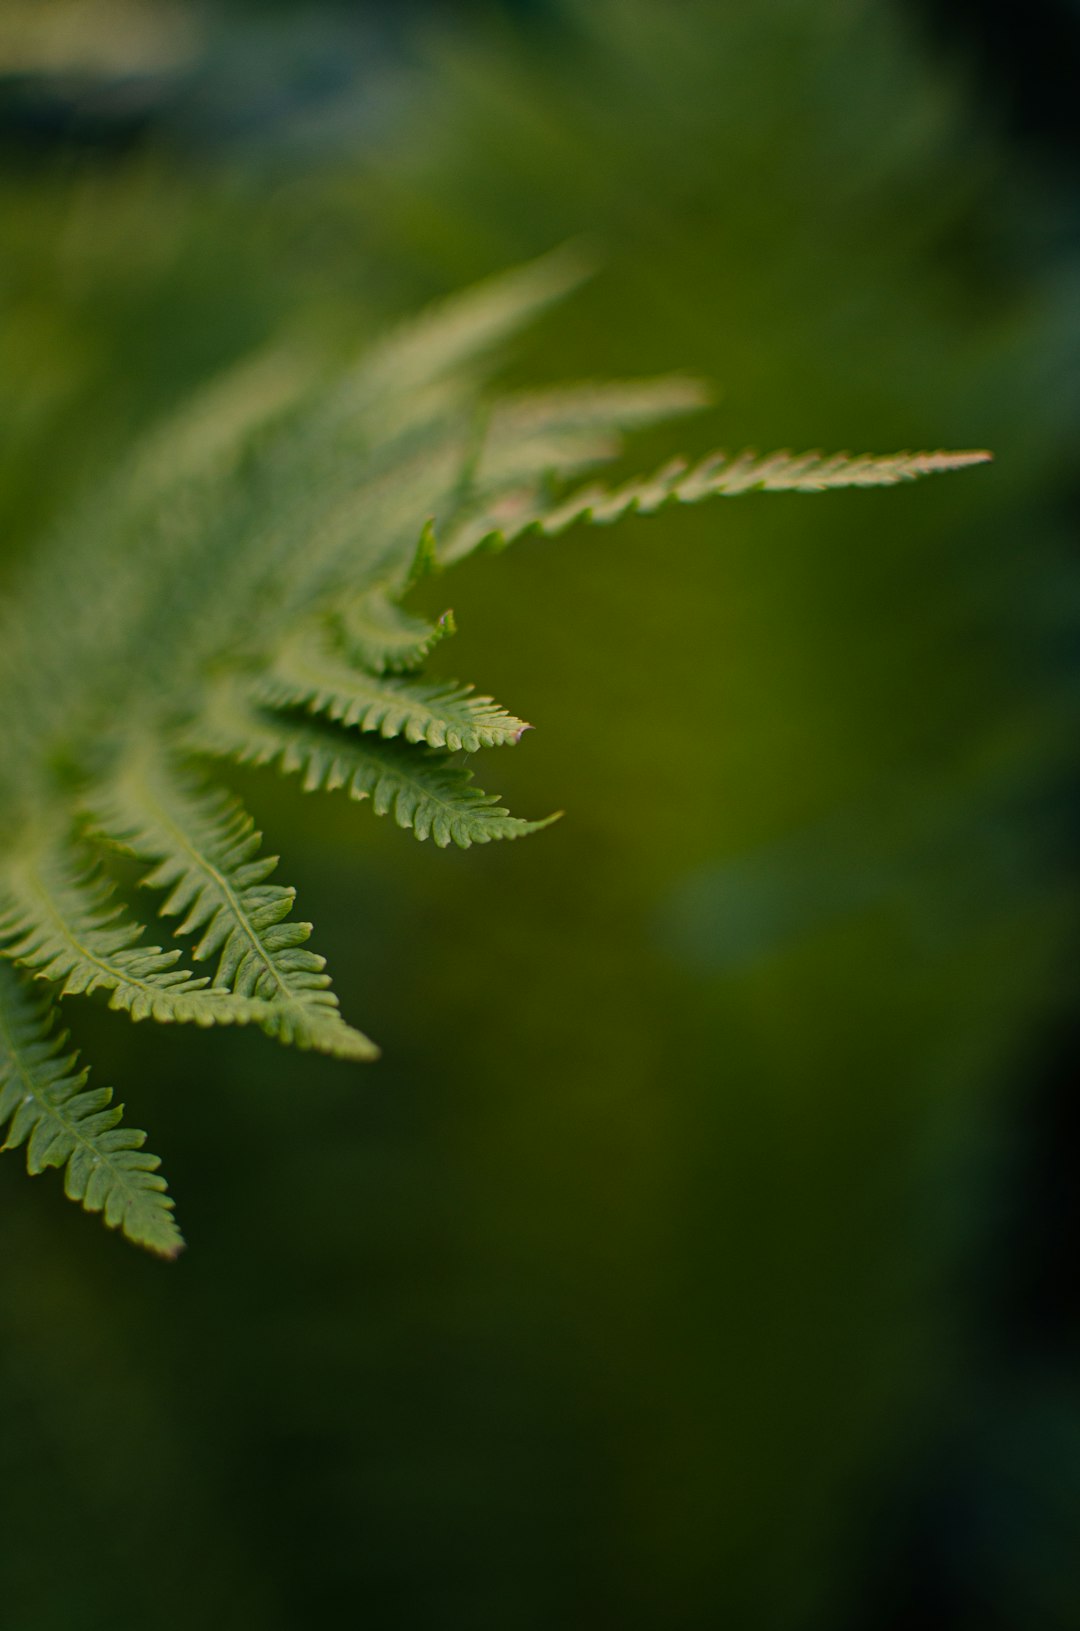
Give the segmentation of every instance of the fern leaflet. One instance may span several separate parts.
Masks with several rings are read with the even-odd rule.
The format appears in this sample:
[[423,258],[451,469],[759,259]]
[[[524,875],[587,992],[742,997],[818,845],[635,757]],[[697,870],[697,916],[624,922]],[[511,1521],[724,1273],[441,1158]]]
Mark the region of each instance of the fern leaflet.
[[194,750],[257,765],[276,764],[283,773],[301,775],[304,791],[345,789],[353,800],[371,800],[376,815],[392,814],[397,824],[422,841],[431,836],[439,848],[453,843],[461,848],[497,840],[518,838],[540,830],[557,817],[531,822],[514,817],[498,804],[498,797],[473,788],[471,771],[451,761],[447,755],[402,742],[355,736],[308,718],[288,716],[251,704],[234,688],[219,690],[190,740]]
[[530,726],[510,715],[489,697],[474,695],[472,686],[423,683],[414,680],[379,676],[351,666],[330,648],[321,631],[305,631],[285,645],[255,689],[257,700],[276,707],[300,706],[362,731],[378,731],[385,738],[403,736],[408,742],[467,752],[516,743]]
[[131,1241],[170,1259],[184,1247],[164,1180],[158,1175],[159,1159],[144,1149],[146,1133],[122,1126],[122,1107],[113,1105],[111,1088],[88,1089],[88,1070],[79,1068],[77,1055],[67,1051],[68,1033],[56,1029],[56,1009],[46,994],[31,992],[11,967],[0,961],[0,1124],[8,1127],[4,1150],[27,1146],[27,1169],[34,1175],[49,1167],[65,1167],[65,1194],[91,1212],[101,1212],[108,1228],[119,1228]]
[[160,910],[163,916],[183,916],[177,935],[201,934],[192,954],[195,960],[219,959],[210,990],[259,1001],[251,1015],[264,1031],[283,1042],[355,1060],[377,1057],[376,1046],[342,1020],[323,958],[306,948],[312,925],[289,921],[296,891],[268,881],[278,859],[259,855],[261,836],[237,799],[198,785],[149,742],[143,742],[128,756],[108,783],[95,791],[90,806],[96,831],[108,842],[154,867],[142,880],[146,887],[170,892]]
[[433,624],[409,614],[382,589],[373,589],[344,603],[339,613],[345,649],[353,663],[374,673],[403,673],[417,669],[440,641],[456,632],[452,613],[448,610]]
[[110,1007],[127,1011],[135,1021],[149,1017],[161,1022],[191,1022],[201,1025],[248,1023],[260,1017],[260,1003],[225,991],[207,989],[208,979],[194,977],[190,969],[176,966],[182,953],[142,944],[144,926],[131,920],[116,901],[114,889],[95,862],[68,854],[54,837],[14,857],[0,881],[0,933],[6,956],[60,987],[60,995],[108,991]]
[[863,455],[777,452],[764,456],[747,451],[733,457],[721,451],[710,454],[692,466],[682,459],[671,460],[651,477],[637,477],[612,490],[595,483],[557,502],[530,490],[513,492],[466,522],[449,539],[440,557],[445,565],[484,545],[498,547],[531,532],[554,537],[578,522],[608,525],[631,513],[649,516],[668,506],[699,503],[711,497],[735,496],[754,491],[815,493],[848,487],[882,487],[987,462],[992,455],[979,451]]

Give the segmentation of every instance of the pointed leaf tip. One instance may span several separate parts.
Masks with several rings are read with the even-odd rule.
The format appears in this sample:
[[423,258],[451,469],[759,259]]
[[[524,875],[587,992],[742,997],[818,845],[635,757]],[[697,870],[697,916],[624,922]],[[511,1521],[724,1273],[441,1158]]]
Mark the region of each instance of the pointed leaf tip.
[[175,1243],[168,1247],[154,1245],[144,1242],[136,1241],[135,1244],[140,1244],[153,1255],[166,1262],[175,1262],[187,1249],[187,1242],[181,1236]]
[[407,589],[414,587],[423,580],[438,573],[443,568],[439,556],[434,517],[430,515],[423,524],[407,579]]

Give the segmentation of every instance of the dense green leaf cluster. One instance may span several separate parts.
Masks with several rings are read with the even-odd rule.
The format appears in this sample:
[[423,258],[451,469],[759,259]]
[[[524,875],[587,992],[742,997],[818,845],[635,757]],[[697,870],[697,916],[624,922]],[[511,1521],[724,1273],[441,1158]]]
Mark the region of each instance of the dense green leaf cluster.
[[[475,785],[461,755],[518,742],[528,725],[470,687],[420,678],[426,654],[454,629],[450,613],[429,624],[402,606],[416,580],[484,546],[725,494],[888,484],[976,461],[984,454],[710,456],[692,467],[678,460],[647,479],[567,490],[572,478],[620,452],[623,432],[700,406],[702,386],[681,378],[574,387],[491,401],[485,388],[488,360],[499,343],[574,286],[583,273],[577,256],[565,251],[441,305],[343,369],[283,349],[240,368],[150,440],[94,504],[86,504],[37,552],[7,606],[0,631],[0,702],[9,737],[0,775],[0,1108],[11,1147],[27,1140],[29,1169],[65,1165],[67,1193],[148,1248],[172,1256],[181,1244],[154,1158],[142,1153],[143,1134],[123,1131],[107,1090],[88,1090],[56,1027],[55,997],[100,991],[135,1020],[257,1026],[280,1041],[349,1059],[371,1058],[377,1049],[342,1018],[321,957],[307,947],[311,926],[291,920],[294,891],[270,880],[276,866],[239,802],[213,782],[207,759],[273,764],[311,789],[342,789],[441,847],[519,837],[545,824],[516,818]],[[190,954],[148,943],[151,924],[124,904],[107,865],[116,852],[137,860]]]

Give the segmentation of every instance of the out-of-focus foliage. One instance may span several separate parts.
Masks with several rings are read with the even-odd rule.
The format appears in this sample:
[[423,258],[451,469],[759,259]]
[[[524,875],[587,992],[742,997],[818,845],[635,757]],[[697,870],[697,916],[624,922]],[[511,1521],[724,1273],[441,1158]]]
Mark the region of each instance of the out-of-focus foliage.
[[[1045,1155],[1023,1114],[1064,1020],[1075,919],[1070,811],[1077,591],[1067,501],[1076,428],[1077,276],[1065,183],[1009,148],[970,86],[926,52],[896,6],[579,0],[529,27],[441,16],[374,77],[327,12],[321,38],[347,69],[323,99],[287,98],[262,122],[253,48],[231,86],[247,135],[205,121],[240,11],[214,16],[143,138],[103,154],[21,155],[4,183],[4,414],[0,509],[13,553],[153,411],[290,322],[326,341],[584,231],[607,258],[603,276],[517,364],[518,384],[682,366],[722,379],[726,396],[700,440],[879,445],[992,446],[990,472],[898,493],[725,507],[517,549],[495,571],[460,569],[454,666],[478,673],[540,728],[502,781],[514,804],[569,810],[542,843],[441,859],[326,807],[319,849],[303,801],[258,783],[269,839],[308,859],[295,871],[346,1003],[382,1014],[383,1063],[362,1075],[273,1052],[252,1036],[196,1037],[148,1040],[105,1013],[82,1025],[125,1081],[156,1080],[130,1107],[154,1123],[197,1250],[171,1275],[102,1244],[8,1166],[4,1325],[6,1601],[16,1625],[134,1624],[153,1591],[161,1624],[292,1626],[359,1612],[377,1625],[882,1627],[909,1618],[984,1627],[1075,1624],[1076,1312],[1041,1288],[1038,1323],[1015,1312],[1049,1240],[1012,1222]],[[204,1148],[208,1115],[247,1156],[242,1174]],[[54,1568],[56,1511],[67,1513],[67,1568]],[[320,1107],[299,1129],[297,1094]]]

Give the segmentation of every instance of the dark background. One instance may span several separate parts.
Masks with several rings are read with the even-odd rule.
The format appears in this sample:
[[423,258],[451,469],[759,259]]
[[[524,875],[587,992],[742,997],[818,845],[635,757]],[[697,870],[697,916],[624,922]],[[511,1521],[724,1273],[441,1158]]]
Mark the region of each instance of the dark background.
[[[87,1001],[67,1003],[75,1035],[164,1157],[190,1248],[174,1268],[146,1260],[63,1203],[54,1174],[30,1184],[11,1155],[2,1168],[0,1547],[7,1624],[20,1628],[427,1626],[1053,1631],[1080,1626],[1076,1022],[1077,387],[1080,341],[1075,8],[855,0],[567,0],[525,5],[61,5],[12,5],[0,28],[0,516],[5,573],[144,425],[205,376],[287,328],[357,338],[427,298],[584,232],[602,248],[601,275],[508,362],[514,381],[689,368],[722,382],[720,407],[674,433],[688,445],[991,446],[995,466],[897,492],[750,499],[472,562],[435,591],[463,630],[438,658],[540,727],[492,772],[517,811],[568,817],[526,844],[445,856],[332,799],[316,804],[264,775],[239,780],[331,960],[346,1013],[385,1048],[365,1070],[280,1052],[258,1036],[147,1032]],[[642,440],[643,466],[672,447],[666,431]]]

